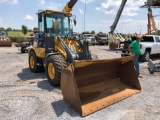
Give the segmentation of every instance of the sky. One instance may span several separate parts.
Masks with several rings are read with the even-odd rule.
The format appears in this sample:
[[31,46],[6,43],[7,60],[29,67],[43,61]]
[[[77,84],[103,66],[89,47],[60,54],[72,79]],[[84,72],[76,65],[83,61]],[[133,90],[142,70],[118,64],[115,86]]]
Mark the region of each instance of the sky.
[[[36,13],[40,10],[52,9],[53,10],[63,10],[66,4],[70,0],[0,0],[0,27],[2,27],[6,28],[10,27],[13,29],[21,29],[21,25],[26,25],[29,29],[33,29],[34,27],[38,27],[38,21]],[[77,25],[73,27],[73,31],[76,32],[80,32],[87,31],[91,32],[93,30],[97,33],[101,31],[102,32],[108,33],[110,31],[110,27],[113,23],[117,12],[121,3],[121,0],[78,0],[74,7],[73,8],[71,13],[76,16]],[[125,6],[122,14],[116,28],[115,32],[117,32],[127,34],[129,33],[132,34],[134,33],[143,34],[147,32],[147,17],[148,9],[146,8],[140,8],[140,6],[144,5],[145,0],[128,0]],[[158,17],[154,17],[155,22],[158,29],[159,29],[159,25],[160,13],[160,8],[152,8],[152,12],[153,16],[157,16]]]

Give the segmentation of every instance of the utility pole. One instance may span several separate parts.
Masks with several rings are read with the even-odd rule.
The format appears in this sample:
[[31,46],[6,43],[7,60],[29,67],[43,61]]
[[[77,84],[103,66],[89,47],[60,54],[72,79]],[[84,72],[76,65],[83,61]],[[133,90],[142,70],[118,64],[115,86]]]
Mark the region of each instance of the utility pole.
[[84,13],[84,32],[85,30],[85,20],[86,8],[86,0],[85,0],[85,4]]
[[141,36],[142,27],[141,25],[140,34]]

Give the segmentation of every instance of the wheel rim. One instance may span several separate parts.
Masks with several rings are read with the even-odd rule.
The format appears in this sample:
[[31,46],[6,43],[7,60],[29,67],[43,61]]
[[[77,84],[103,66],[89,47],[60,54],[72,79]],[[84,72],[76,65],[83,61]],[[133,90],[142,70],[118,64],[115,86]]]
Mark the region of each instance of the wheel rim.
[[34,68],[34,59],[32,55],[30,58],[30,64],[31,68]]
[[55,71],[54,67],[52,63],[49,63],[48,66],[48,74],[51,79],[54,79],[55,77]]

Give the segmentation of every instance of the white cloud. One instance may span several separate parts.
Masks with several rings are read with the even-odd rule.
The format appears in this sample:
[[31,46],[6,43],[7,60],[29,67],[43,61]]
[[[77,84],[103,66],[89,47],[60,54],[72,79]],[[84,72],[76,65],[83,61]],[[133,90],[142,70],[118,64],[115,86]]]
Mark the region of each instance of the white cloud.
[[22,19],[29,20],[33,20],[33,17],[29,15],[27,15]]
[[45,0],[38,0],[38,3],[42,5],[44,5],[46,3]]
[[82,2],[87,4],[93,2],[93,0],[79,0]]
[[147,22],[149,21],[145,20],[130,20],[132,21],[128,20],[124,20],[123,22],[123,20],[121,21],[120,22],[117,26],[116,30],[119,32],[126,33],[138,33],[139,35],[141,29],[141,33],[144,34],[147,32]]
[[119,22],[123,23],[127,23],[133,21],[132,19],[124,19]]
[[[62,10],[64,8],[61,8],[62,4],[53,3],[53,2],[48,3],[47,4],[45,0],[38,0],[38,5],[41,9],[46,10],[47,9],[58,10]],[[60,8],[62,9],[59,9]]]
[[81,9],[79,9],[80,14],[84,14],[84,11]]
[[[127,19],[123,19],[125,20],[120,20],[115,30],[116,33],[116,31],[120,33],[121,33],[121,32],[126,34],[129,33],[140,33],[141,27],[142,29],[141,33],[143,34],[147,32],[147,20],[137,20]],[[113,23],[113,20],[101,20],[99,23],[95,24],[86,24],[86,28],[90,29],[89,30],[89,31],[94,30],[96,31],[96,33],[100,31],[108,33],[109,31],[110,33],[110,27]],[[156,23],[158,23],[157,21]]]
[[18,0],[0,0],[0,3],[4,3],[17,4],[18,2]]
[[[64,9],[60,7],[63,5],[54,3],[49,3],[49,4],[44,6],[44,7],[42,8],[47,9],[60,10]],[[59,9],[60,8],[62,9]]]
[[[107,0],[104,2],[102,2],[100,7],[96,7],[97,12],[98,11],[101,11],[108,15],[116,15],[121,3],[121,0],[114,1],[112,0]],[[138,8],[144,4],[144,1],[142,0],[127,0],[126,4],[124,8],[124,11],[122,13],[123,16],[134,16],[138,15],[137,11],[140,9]]]

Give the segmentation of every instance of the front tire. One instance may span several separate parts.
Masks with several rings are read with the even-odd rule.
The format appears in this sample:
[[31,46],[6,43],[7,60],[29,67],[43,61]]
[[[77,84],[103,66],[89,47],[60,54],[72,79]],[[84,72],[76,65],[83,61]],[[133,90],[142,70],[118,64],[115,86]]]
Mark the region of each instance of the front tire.
[[21,53],[25,53],[25,48],[23,47],[21,47]]
[[141,56],[141,61],[143,62],[147,62],[149,60],[150,56],[150,52],[149,51],[145,51],[144,55]]
[[47,76],[49,83],[53,86],[60,86],[61,72],[65,67],[66,69],[67,64],[64,58],[62,57],[64,56],[58,55],[52,55],[48,57],[46,62],[46,66]]

